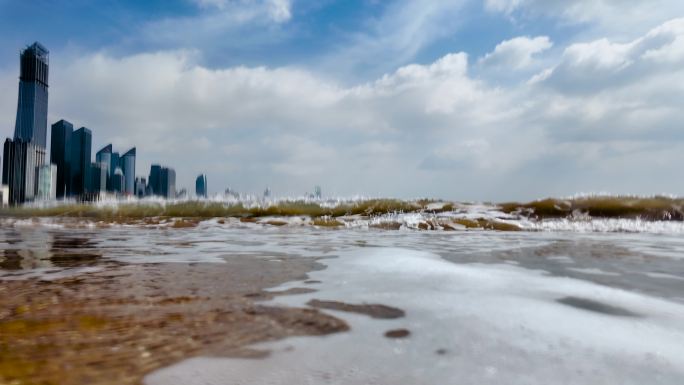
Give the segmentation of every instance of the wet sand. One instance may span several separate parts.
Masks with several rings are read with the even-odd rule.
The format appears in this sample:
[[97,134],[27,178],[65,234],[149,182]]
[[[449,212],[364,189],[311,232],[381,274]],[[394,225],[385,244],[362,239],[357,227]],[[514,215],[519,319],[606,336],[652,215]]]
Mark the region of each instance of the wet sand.
[[0,281],[0,384],[140,384],[144,375],[156,369],[199,355],[252,358],[263,357],[269,353],[246,348],[250,344],[301,335],[322,335],[349,330],[345,322],[314,309],[286,308],[260,305],[256,302],[277,295],[263,290],[288,281],[306,279],[306,272],[322,268],[314,259],[278,257],[278,261],[247,256],[232,256],[223,264],[189,264],[185,263],[130,265],[113,262],[98,264],[100,271],[48,281],[33,279]]

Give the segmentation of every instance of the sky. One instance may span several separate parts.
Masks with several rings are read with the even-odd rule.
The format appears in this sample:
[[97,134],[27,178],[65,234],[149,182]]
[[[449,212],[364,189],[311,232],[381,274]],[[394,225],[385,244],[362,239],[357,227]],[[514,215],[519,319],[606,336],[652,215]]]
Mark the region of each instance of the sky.
[[424,197],[476,201],[528,200],[550,196],[563,197],[580,193],[657,194],[684,195],[684,0],[255,0],[0,0],[0,102],[0,135],[13,135],[17,103],[19,50],[37,40],[50,50],[49,123],[64,119],[93,131],[93,153],[110,142],[120,153],[137,146],[137,175],[146,177],[152,163],[170,166],[177,170],[177,186],[193,191],[195,176],[206,173],[210,194],[230,189],[259,195],[267,186],[278,196],[300,196],[320,185],[325,196]]

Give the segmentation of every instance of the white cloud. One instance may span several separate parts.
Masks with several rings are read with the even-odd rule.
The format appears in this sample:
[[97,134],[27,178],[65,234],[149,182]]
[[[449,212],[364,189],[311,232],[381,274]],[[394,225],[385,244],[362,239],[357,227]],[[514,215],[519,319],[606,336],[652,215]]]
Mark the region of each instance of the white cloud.
[[599,29],[600,33],[631,36],[644,29],[663,22],[675,16],[684,14],[684,2],[677,0],[570,0],[485,0],[485,8],[494,12],[502,12],[515,19],[532,20],[539,16],[557,19],[569,24],[593,24]]
[[532,64],[533,56],[551,48],[553,44],[549,38],[545,36],[540,36],[535,38],[525,37],[517,37],[513,39],[504,41],[496,46],[494,51],[487,54],[480,59],[479,63],[483,66],[516,70],[527,68]]
[[638,81],[672,76],[684,63],[684,18],[666,22],[644,35],[626,43],[618,43],[605,39],[584,43],[573,44],[565,49],[559,63],[539,77],[543,79],[542,83],[567,92],[593,93],[598,91],[632,85]]
[[[290,0],[191,0],[202,8],[216,9],[217,10],[231,16],[236,20],[248,20],[266,15],[273,21],[278,22],[284,22],[290,20],[292,16],[291,11],[291,5]],[[240,16],[235,17],[236,14]]]
[[462,26],[463,10],[470,0],[399,0],[390,3],[379,18],[368,21],[363,32],[353,32],[323,60],[322,66],[333,68],[336,73],[346,72],[351,78],[355,72],[361,70],[365,73],[383,73],[413,60],[418,53],[430,44],[441,38],[451,36]]

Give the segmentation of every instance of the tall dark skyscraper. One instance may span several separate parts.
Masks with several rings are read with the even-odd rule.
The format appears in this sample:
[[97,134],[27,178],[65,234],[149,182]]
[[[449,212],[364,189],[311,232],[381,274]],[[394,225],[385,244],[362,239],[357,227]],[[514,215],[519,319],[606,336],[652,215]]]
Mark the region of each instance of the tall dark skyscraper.
[[[110,176],[113,176],[116,170],[116,168],[120,168],[121,167],[120,158],[119,152],[111,152],[110,174]],[[113,188],[114,184],[112,184],[111,191],[116,192],[123,192],[124,183],[120,187],[120,188],[117,189]]]
[[200,174],[196,179],[196,196],[199,197],[204,197],[206,198],[208,194],[207,187],[207,178],[205,174]]
[[14,138],[26,142],[32,143],[38,147],[46,149],[48,98],[49,51],[37,42],[20,52],[20,76],[18,102]]
[[176,190],[175,186],[176,182],[176,174],[174,169],[169,168],[158,165],[152,165],[150,170],[149,181],[149,185],[152,195],[160,196],[168,198],[176,198]]
[[71,195],[82,196],[92,192],[91,161],[92,134],[90,130],[84,127],[81,127],[73,133],[71,141],[71,178],[72,180]]
[[20,76],[17,111],[14,136],[14,140],[7,139],[3,147],[3,183],[9,186],[9,199],[11,204],[20,204],[34,198],[37,190],[37,169],[44,164],[47,132],[48,86],[49,51],[37,42],[22,51],[20,55]]
[[151,195],[155,195],[162,196],[161,171],[162,167],[159,165],[152,165],[150,171],[148,182],[151,191]]
[[120,162],[121,167],[124,174],[124,184],[123,193],[130,195],[135,195],[135,178],[136,148],[134,147],[127,152],[121,157]]
[[112,145],[108,143],[108,145],[99,150],[96,154],[96,163],[104,164],[106,167],[106,186],[105,191],[113,191],[111,180],[111,176],[113,172],[112,165]]
[[57,165],[57,179],[56,194],[57,198],[63,198],[70,195],[71,191],[70,162],[71,164],[71,139],[73,132],[73,126],[69,121],[61,120],[51,126],[51,138],[50,163]]

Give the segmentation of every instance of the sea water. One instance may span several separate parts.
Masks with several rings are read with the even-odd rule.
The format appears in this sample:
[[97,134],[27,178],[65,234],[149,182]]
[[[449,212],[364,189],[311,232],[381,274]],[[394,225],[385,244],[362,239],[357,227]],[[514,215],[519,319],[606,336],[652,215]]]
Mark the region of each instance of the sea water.
[[[57,223],[28,223],[0,229],[0,246],[4,251],[4,265],[13,254],[21,256],[22,269],[0,270],[1,279],[50,278],[83,273],[98,267],[61,266],[50,263],[47,257],[56,248],[99,254],[100,258],[132,263],[176,262],[219,263],[231,255],[245,255],[277,261],[277,255],[317,257],[326,269],[309,273],[308,279],[319,283],[291,282],[269,290],[280,291],[295,287],[313,288],[315,292],[277,297],[268,304],[305,307],[311,299],[358,304],[381,304],[405,310],[405,317],[389,320],[373,319],[365,315],[324,310],[350,323],[351,331],[323,337],[300,337],[252,346],[272,353],[264,359],[237,359],[199,356],[149,374],[145,384],[615,384],[682,384],[684,378],[684,241],[677,231],[664,231],[656,225],[630,232],[571,228],[529,232],[501,232],[485,231],[433,232],[406,229],[391,231],[364,228],[320,229],[309,226],[272,227],[207,221],[188,229],[166,229],[117,226],[104,229],[60,227]],[[400,328],[411,332],[407,338],[389,339],[384,333]]]

